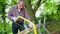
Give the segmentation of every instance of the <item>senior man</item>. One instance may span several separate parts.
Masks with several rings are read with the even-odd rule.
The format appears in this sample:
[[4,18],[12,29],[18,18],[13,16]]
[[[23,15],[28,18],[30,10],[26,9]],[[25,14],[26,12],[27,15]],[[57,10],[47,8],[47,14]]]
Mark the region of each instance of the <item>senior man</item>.
[[[16,20],[16,17],[21,16],[28,19],[29,21],[30,19],[30,17],[28,15],[26,10],[24,6],[25,6],[25,5],[24,1],[20,1],[18,4],[10,8],[8,15],[8,17],[12,22],[12,30],[13,34],[17,34],[18,32],[18,28],[21,32],[22,31],[25,29],[23,25],[25,24],[23,24],[24,20],[22,19],[20,19]],[[17,25],[20,24],[22,26]],[[18,24],[15,23],[18,22]]]

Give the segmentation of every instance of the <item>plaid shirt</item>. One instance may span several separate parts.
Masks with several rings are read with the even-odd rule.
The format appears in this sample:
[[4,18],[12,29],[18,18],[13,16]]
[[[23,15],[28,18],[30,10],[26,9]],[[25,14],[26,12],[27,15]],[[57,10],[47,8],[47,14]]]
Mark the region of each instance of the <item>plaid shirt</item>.
[[11,20],[12,17],[22,16],[23,17],[29,20],[30,20],[30,17],[29,17],[25,8],[21,9],[20,10],[19,12],[17,5],[12,7],[11,7],[8,13],[8,18]]

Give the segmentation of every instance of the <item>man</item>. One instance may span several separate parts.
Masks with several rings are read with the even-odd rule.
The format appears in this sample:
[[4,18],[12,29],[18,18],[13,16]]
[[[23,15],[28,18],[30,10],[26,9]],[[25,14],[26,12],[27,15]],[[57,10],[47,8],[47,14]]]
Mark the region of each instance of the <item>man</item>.
[[[30,19],[25,8],[24,9],[25,4],[24,1],[20,1],[18,4],[10,8],[8,15],[8,18],[13,22],[12,25],[12,30],[13,34],[19,33],[18,32],[18,28],[21,32],[22,31],[25,29],[23,25],[24,20],[20,19],[16,20],[16,17],[21,16],[28,19],[29,21]],[[18,22],[18,24],[15,23]],[[20,25],[21,26],[18,25],[19,23]]]

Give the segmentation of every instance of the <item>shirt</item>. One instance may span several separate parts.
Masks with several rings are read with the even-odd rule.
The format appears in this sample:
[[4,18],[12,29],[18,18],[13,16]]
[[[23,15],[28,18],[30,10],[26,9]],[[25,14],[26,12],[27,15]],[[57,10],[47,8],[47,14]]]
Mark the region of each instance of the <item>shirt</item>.
[[12,17],[16,17],[21,16],[29,20],[30,20],[30,18],[27,13],[27,11],[24,7],[22,10],[21,8],[19,12],[18,7],[17,5],[12,7],[11,7],[8,13],[8,18],[11,20]]

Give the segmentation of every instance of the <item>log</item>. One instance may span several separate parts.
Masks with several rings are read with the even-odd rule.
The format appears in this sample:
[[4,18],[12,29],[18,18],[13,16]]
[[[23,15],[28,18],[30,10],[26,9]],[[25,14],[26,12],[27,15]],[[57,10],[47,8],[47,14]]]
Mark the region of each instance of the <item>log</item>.
[[30,32],[30,31],[34,29],[31,28],[28,28],[18,33],[19,34],[26,34]]

